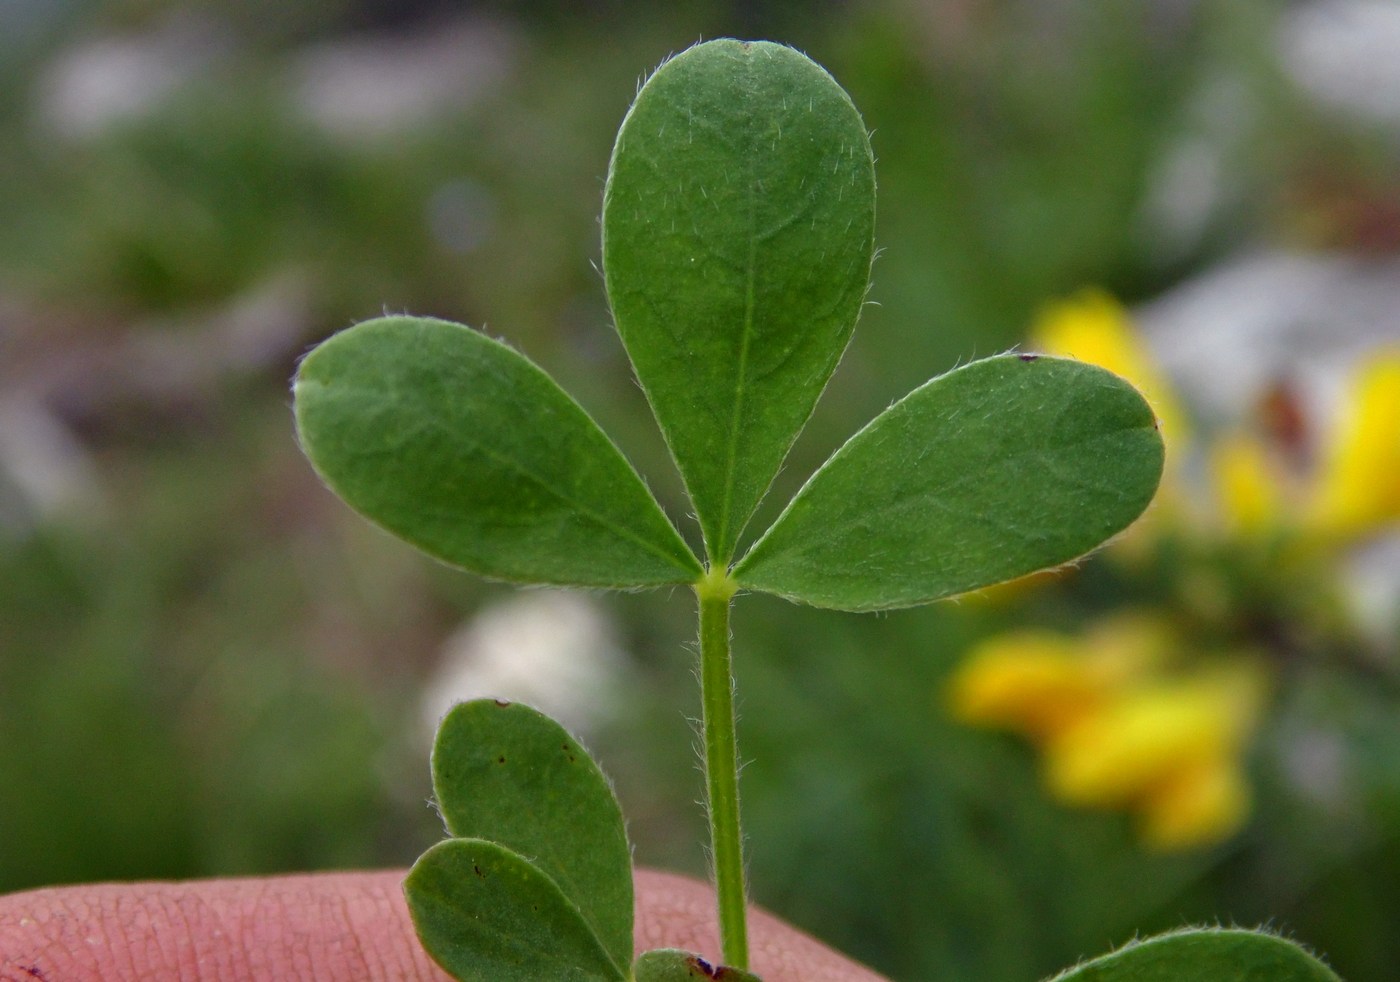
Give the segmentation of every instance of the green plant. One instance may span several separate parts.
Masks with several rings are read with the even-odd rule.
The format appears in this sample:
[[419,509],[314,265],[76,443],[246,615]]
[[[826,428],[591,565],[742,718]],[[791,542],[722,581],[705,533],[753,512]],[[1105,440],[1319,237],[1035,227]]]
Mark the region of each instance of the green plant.
[[[975,361],[925,384],[881,414],[830,457],[758,540],[741,549],[744,530],[845,349],[865,297],[873,254],[874,171],[867,131],[845,92],[811,60],[781,45],[727,40],[702,44],[667,62],[644,84],[618,135],[604,198],[602,263],[617,327],[683,478],[702,534],[702,562],[607,436],[545,373],[507,346],[461,325],[417,317],[380,317],[330,338],[303,361],[294,389],[302,446],[325,481],[365,516],[442,560],[489,577],[520,582],[626,589],[689,584],[698,598],[705,774],[726,979],[749,979],[729,628],[730,603],[739,590],[763,591],[816,606],[863,612],[925,603],[1073,560],[1130,524],[1148,504],[1161,474],[1162,446],[1151,409],[1130,385],[1105,370],[1070,360],[1015,353]],[[434,790],[451,838],[425,852],[405,881],[407,899],[425,948],[458,978],[489,980],[591,979],[647,982],[720,976],[696,955],[664,950],[633,958],[630,854],[618,805],[597,766],[559,725],[529,708],[486,700],[460,705],[442,721],[433,755]],[[1264,934],[1190,931],[1133,947],[1070,971],[1065,980],[1182,978],[1200,965],[1245,964],[1280,979],[1328,979],[1331,973],[1293,946]]]

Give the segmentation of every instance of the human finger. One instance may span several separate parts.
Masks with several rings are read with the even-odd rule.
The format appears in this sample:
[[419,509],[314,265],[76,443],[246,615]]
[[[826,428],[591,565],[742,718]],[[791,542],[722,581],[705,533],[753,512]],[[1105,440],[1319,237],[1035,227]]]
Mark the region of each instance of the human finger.
[[[313,979],[328,982],[449,982],[418,944],[401,891],[402,871],[386,871],[46,888],[0,897],[0,982],[157,982],[192,979],[210,982]],[[669,874],[641,870],[636,875],[638,948],[679,947],[716,959],[718,947],[712,892],[703,883]],[[755,909],[751,922],[752,968],[768,982],[880,982],[880,978],[768,914]]]

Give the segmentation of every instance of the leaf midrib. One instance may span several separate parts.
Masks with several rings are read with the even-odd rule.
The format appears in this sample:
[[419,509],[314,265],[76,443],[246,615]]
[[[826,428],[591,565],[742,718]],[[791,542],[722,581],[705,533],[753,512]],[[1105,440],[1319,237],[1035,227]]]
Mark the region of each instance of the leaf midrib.
[[746,187],[748,230],[748,252],[745,271],[745,303],[738,365],[725,459],[724,485],[716,543],[711,546],[711,565],[729,565],[733,551],[729,533],[737,471],[736,465],[741,420],[744,407],[749,357],[753,334],[756,303],[756,275],[758,240],[757,232],[754,154],[746,153],[747,176]]

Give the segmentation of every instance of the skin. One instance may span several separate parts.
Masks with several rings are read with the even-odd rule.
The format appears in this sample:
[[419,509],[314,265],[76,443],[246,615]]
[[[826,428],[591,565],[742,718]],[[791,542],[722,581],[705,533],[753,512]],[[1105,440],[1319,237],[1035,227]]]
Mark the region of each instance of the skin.
[[[42,889],[0,897],[0,982],[175,982],[240,982],[314,979],[323,982],[451,982],[418,947],[400,890],[401,870],[161,883],[105,884]],[[713,957],[719,949],[713,894],[708,886],[677,875],[641,870],[636,873],[638,950],[673,946]],[[768,982],[880,982],[884,980],[761,910],[753,909],[750,923],[751,969]]]

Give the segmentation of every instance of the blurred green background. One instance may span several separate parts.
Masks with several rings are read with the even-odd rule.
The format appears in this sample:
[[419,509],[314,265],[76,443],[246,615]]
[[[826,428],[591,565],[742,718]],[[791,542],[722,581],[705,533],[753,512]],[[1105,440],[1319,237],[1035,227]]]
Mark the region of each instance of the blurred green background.
[[[1260,0],[845,0],[841,2],[310,2],[7,0],[0,2],[0,891],[82,880],[205,876],[408,863],[440,834],[428,797],[424,714],[533,644],[523,686],[582,670],[596,696],[566,708],[619,786],[640,862],[703,874],[689,596],[588,596],[590,642],[512,622],[511,592],[435,566],[360,521],[319,486],[294,443],[288,384],[298,355],[334,330],[388,310],[458,319],[506,338],[557,376],[631,456],[673,516],[684,516],[680,487],[611,328],[597,262],[600,197],[613,135],[645,70],[696,39],[732,35],[786,40],[827,66],[862,109],[879,159],[878,261],[870,305],[842,366],[754,525],[757,530],[834,446],[897,396],[959,361],[1019,344],[1041,305],[1090,284],[1146,308],[1250,254],[1352,263],[1372,286],[1400,283],[1400,111],[1356,110],[1315,77],[1314,22],[1370,9],[1366,3],[1271,3]],[[1290,667],[1253,762],[1259,802],[1247,832],[1218,848],[1167,857],[1142,852],[1123,817],[1064,809],[1039,790],[1034,756],[1014,739],[955,726],[940,708],[939,685],[971,643],[1018,624],[1073,628],[1126,603],[1154,603],[1162,581],[1093,561],[1072,578],[1007,598],[858,618],[741,598],[735,623],[745,810],[755,899],[894,978],[1028,982],[1143,931],[1203,921],[1272,925],[1325,952],[1351,982],[1394,979],[1400,956],[1400,722],[1393,609],[1362,673],[1324,663]],[[1286,766],[1298,745],[1344,773],[1345,795],[1303,795]]]

